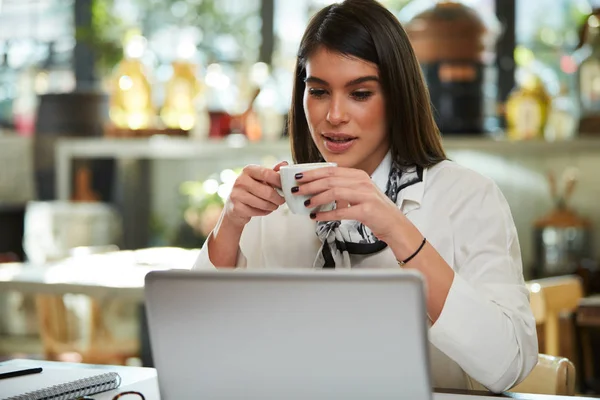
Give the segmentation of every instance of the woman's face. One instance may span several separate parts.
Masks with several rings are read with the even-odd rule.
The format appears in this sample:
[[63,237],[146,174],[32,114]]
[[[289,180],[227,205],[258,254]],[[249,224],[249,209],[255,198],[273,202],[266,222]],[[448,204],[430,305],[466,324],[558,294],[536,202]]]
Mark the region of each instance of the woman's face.
[[373,173],[385,156],[389,148],[385,111],[385,102],[380,83],[378,67],[374,64],[357,58],[350,58],[339,53],[329,51],[322,46],[308,58],[306,65],[307,76],[304,97],[304,110],[313,141],[326,161],[335,162],[341,167],[349,167],[362,169],[369,174]]

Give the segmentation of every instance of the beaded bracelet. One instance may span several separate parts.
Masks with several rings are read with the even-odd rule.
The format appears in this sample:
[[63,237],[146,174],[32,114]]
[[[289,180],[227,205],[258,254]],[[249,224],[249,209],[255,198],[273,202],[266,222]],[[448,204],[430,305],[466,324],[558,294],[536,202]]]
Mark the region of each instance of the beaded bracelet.
[[402,267],[416,256],[421,250],[424,246],[426,242],[426,238],[424,237],[422,242],[421,244],[415,252],[410,256],[404,260],[403,261],[397,260],[399,266]]

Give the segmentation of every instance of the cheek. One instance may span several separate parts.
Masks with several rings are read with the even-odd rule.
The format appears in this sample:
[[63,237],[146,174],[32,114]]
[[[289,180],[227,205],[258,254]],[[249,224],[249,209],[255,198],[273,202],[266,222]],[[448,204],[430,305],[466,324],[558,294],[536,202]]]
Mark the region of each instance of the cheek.
[[372,102],[366,106],[362,105],[362,107],[357,107],[356,114],[362,126],[367,129],[380,131],[385,132],[385,127],[386,123],[385,112],[383,101],[380,100]]
[[305,116],[308,123],[311,128],[319,123],[322,118],[321,113],[322,115],[322,102],[317,101],[306,94],[304,97],[303,104]]

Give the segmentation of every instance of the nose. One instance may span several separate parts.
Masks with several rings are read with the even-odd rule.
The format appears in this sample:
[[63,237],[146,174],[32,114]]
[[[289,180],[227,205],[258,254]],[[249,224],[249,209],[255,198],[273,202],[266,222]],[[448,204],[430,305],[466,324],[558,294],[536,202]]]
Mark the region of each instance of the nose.
[[332,96],[330,103],[328,112],[327,116],[327,120],[330,124],[335,126],[348,122],[349,117],[344,104],[344,99],[339,96]]

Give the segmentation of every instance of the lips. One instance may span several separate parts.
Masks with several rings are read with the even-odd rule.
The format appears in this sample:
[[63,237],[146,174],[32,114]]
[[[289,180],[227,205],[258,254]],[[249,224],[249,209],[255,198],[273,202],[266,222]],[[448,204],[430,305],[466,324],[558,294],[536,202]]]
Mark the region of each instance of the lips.
[[349,140],[356,139],[356,137],[348,134],[342,133],[322,133],[323,137],[329,140],[338,141],[345,141]]
[[357,138],[351,135],[343,133],[324,133],[320,135],[324,138],[324,144],[327,150],[333,153],[341,153],[345,152],[356,142]]

